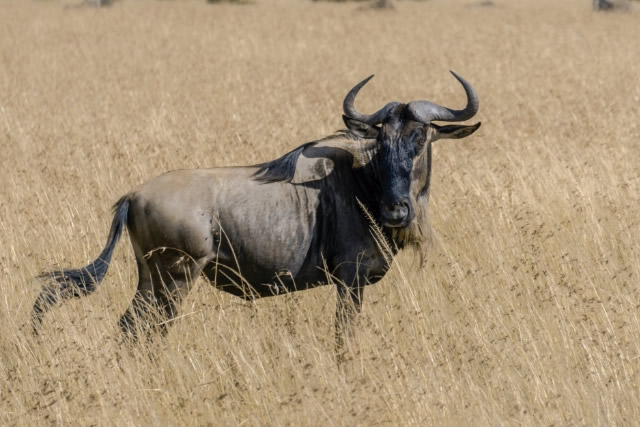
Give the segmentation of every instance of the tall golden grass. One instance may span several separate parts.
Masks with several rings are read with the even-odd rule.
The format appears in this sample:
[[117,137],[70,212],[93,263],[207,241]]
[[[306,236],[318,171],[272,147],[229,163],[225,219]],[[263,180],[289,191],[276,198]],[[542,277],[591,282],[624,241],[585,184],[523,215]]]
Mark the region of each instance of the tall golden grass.
[[[63,1],[4,0],[0,11],[0,233],[0,272],[0,424],[5,425],[550,425],[630,425],[640,420],[640,56],[640,14],[594,14],[587,0],[498,0],[495,7],[468,7],[467,0],[397,2],[394,11],[363,10],[360,4],[332,4],[290,0],[257,1],[246,6],[187,1],[121,0],[108,9],[65,9]],[[166,338],[132,348],[123,345],[116,322],[133,297],[137,270],[126,238],[120,243],[105,282],[93,296],[68,302],[47,315],[40,338],[31,336],[28,316],[41,285],[34,277],[51,266],[78,267],[93,259],[103,246],[111,219],[110,207],[126,190],[169,169],[252,164],[274,158],[298,145],[341,129],[341,101],[348,90],[368,74],[377,73],[358,98],[358,108],[369,112],[392,100],[430,99],[452,107],[462,107],[465,95],[447,70],[453,69],[469,80],[480,94],[482,128],[469,139],[436,143],[430,207],[436,239],[421,270],[410,256],[399,256],[385,280],[367,289],[353,357],[339,366],[333,355],[334,290],[328,287],[247,304],[198,282]]]

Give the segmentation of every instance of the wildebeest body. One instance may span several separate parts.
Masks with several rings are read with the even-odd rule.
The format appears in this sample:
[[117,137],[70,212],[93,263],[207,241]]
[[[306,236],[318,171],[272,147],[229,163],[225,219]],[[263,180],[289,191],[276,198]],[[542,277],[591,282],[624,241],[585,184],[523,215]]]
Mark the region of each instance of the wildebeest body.
[[[204,275],[218,288],[247,300],[296,291],[331,283],[337,285],[336,330],[339,345],[353,317],[360,310],[364,286],[374,283],[384,276],[396,251],[407,246],[420,247],[429,233],[428,208],[432,155],[431,143],[442,138],[463,138],[475,132],[480,125],[437,125],[431,121],[455,122],[470,119],[478,110],[478,98],[471,85],[454,73],[467,93],[467,106],[462,110],[452,110],[427,101],[416,101],[406,104],[391,102],[374,114],[364,115],[354,108],[356,94],[371,77],[356,85],[345,97],[343,118],[348,130],[329,137],[304,144],[279,159],[256,166],[171,171],[136,187],[117,202],[107,244],[98,258],[86,267],[52,272],[45,275],[55,279],[53,285],[44,287],[33,307],[34,327],[38,328],[45,312],[62,299],[91,293],[104,278],[116,244],[124,229],[128,228],[138,267],[139,281],[134,300],[119,322],[123,330],[136,338],[142,326],[163,328],[176,315],[178,306],[198,276]],[[148,318],[155,310],[161,317],[160,321]]]
[[256,177],[259,167],[222,168],[173,171],[157,177],[135,189],[127,196],[130,202],[128,227],[137,254],[151,254],[145,263],[174,266],[169,270],[173,280],[187,268],[189,274],[197,274],[199,269],[221,289],[244,298],[262,297],[327,284],[327,272],[337,272],[344,260],[360,260],[360,268],[370,282],[384,274],[385,265],[372,238],[366,218],[353,201],[370,197],[362,189],[340,183],[353,182],[357,175],[366,173],[365,168],[352,168],[352,154],[335,144],[354,143],[340,136],[331,140],[306,147],[298,159],[297,173],[287,182],[266,182]]

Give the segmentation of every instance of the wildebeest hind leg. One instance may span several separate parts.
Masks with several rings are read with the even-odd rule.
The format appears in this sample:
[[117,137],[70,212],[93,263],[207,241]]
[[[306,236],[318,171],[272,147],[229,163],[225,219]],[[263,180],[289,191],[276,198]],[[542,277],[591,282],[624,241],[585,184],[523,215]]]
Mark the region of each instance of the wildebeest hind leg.
[[146,260],[141,256],[136,253],[138,270],[138,286],[134,297],[129,307],[121,317],[119,323],[120,327],[127,337],[137,340],[139,333],[144,331],[147,335],[154,328],[151,326],[153,323],[149,315],[154,302],[154,295],[150,270]]
[[144,332],[148,339],[152,332],[158,332],[165,333],[168,326],[177,314],[178,308],[181,302],[187,295],[193,283],[200,274],[202,267],[208,260],[194,260],[188,257],[169,253],[159,254],[152,253],[150,257],[138,256],[136,250],[139,278],[138,288],[130,306],[120,320],[120,326],[125,334],[137,341],[140,332]]

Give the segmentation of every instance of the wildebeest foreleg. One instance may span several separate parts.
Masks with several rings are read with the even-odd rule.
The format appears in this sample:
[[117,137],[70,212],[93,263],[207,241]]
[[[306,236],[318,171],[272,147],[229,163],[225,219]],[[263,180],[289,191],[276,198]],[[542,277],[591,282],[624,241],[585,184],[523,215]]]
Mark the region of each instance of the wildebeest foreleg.
[[338,353],[342,351],[345,343],[345,338],[350,341],[355,336],[355,332],[357,317],[361,310],[363,293],[364,286],[351,287],[338,284],[338,294],[336,308],[336,323],[335,328],[336,350]]

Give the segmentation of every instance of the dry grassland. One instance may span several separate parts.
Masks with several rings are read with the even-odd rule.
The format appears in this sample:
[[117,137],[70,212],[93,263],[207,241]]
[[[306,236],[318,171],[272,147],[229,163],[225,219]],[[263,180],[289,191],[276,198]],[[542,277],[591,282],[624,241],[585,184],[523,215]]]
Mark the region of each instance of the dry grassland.
[[[631,425],[640,421],[640,55],[640,14],[593,14],[589,0],[497,0],[497,7],[467,7],[467,0],[400,1],[394,11],[361,10],[362,4],[330,4],[296,0],[260,1],[247,6],[209,5],[202,1],[123,0],[106,9],[64,9],[61,1],[4,0],[0,12],[0,236],[0,425],[616,425]],[[169,169],[249,164],[271,159],[306,141],[324,136],[341,127],[341,102],[347,90],[369,73],[377,74],[358,99],[359,109],[370,112],[391,100],[430,99],[456,108],[464,104],[464,93],[447,70],[453,69],[471,81],[480,94],[482,129],[469,139],[436,143],[431,211],[436,238],[423,270],[417,269],[411,256],[401,256],[385,280],[367,289],[356,350],[350,360],[337,367],[333,353],[334,290],[327,287],[247,305],[199,281],[166,338],[130,350],[123,345],[116,322],[133,297],[137,272],[127,238],[120,243],[105,282],[93,296],[67,303],[47,315],[40,340],[30,335],[29,312],[41,285],[33,276],[51,266],[78,267],[95,258],[104,244],[111,218],[110,208],[119,196],[141,182]]]

